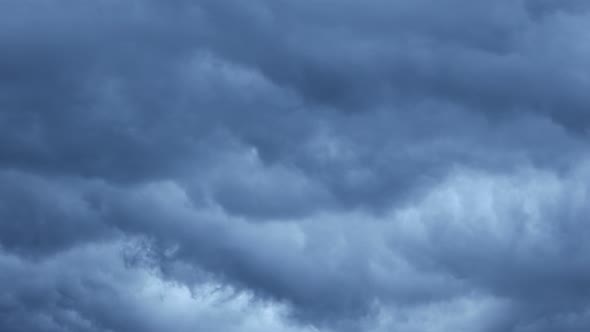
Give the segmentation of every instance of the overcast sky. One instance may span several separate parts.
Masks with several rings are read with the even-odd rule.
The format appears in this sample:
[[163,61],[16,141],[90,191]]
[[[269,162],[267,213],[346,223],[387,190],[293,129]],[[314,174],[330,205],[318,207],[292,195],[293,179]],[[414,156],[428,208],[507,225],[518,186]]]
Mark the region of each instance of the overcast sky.
[[586,332],[590,326],[590,0],[0,0],[0,332]]

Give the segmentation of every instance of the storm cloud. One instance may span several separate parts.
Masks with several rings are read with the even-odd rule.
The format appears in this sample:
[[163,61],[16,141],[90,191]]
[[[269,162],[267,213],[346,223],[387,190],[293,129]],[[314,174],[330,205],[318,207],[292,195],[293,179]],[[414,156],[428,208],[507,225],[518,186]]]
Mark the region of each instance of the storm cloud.
[[366,0],[255,0],[141,1],[5,0],[0,2],[0,330],[9,332],[246,331],[300,332],[375,331],[579,332],[590,329],[590,44],[590,3],[579,0]]

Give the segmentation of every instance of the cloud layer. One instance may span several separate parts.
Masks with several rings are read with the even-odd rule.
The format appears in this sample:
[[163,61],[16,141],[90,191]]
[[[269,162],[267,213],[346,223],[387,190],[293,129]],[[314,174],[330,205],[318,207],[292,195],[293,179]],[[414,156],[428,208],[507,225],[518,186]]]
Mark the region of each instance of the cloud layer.
[[286,332],[379,331],[578,332],[590,329],[590,148],[590,81],[589,4],[575,0],[447,0],[289,1],[285,0],[221,1],[7,0],[0,3],[0,277],[0,331],[214,331],[271,331]]

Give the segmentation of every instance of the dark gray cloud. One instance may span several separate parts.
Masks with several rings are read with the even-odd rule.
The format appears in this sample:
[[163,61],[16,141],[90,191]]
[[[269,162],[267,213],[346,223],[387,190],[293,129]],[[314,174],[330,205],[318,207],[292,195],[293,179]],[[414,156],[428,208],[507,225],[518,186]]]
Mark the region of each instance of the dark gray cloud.
[[0,3],[0,272],[0,330],[12,331],[374,331],[586,331],[590,326],[588,232],[590,165],[588,130],[590,124],[588,6],[584,1],[523,0],[519,1],[331,1],[128,1],[10,0]]
[[90,240],[97,240],[101,238],[108,237],[109,229],[101,220],[84,197],[84,192],[79,190],[74,181],[47,181],[41,178],[28,176],[17,172],[5,171],[0,174],[0,195],[1,199],[0,210],[0,236],[2,247],[7,250],[16,252],[30,258],[34,258],[40,255],[50,254]]

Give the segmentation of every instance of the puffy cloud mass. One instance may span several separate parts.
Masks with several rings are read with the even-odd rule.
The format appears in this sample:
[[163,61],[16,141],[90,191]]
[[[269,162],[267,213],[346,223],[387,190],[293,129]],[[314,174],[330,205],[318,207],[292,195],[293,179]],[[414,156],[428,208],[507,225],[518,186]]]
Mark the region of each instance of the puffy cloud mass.
[[318,0],[186,1],[134,0],[5,0],[0,2],[0,330],[10,332],[246,331],[301,332],[369,331],[576,332],[590,330],[590,45],[590,2],[581,0]]

